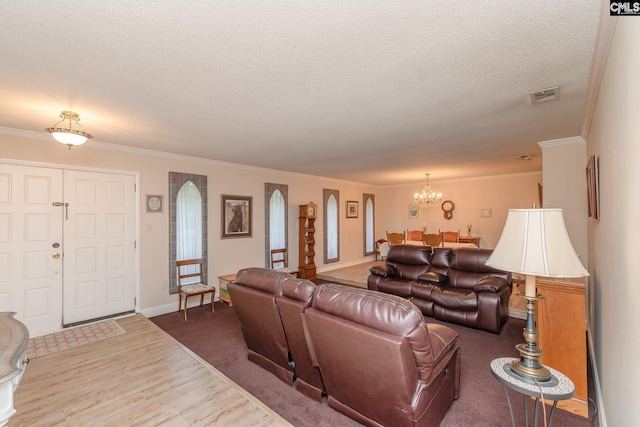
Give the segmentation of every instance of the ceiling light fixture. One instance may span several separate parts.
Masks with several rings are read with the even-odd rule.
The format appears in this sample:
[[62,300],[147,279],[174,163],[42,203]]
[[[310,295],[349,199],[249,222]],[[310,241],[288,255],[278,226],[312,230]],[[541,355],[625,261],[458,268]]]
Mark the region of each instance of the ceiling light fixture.
[[423,189],[420,193],[415,193],[414,199],[416,204],[417,203],[422,207],[429,207],[438,205],[442,199],[442,193],[438,193],[434,192],[429,184],[429,173],[425,173],[427,179],[427,183]]
[[[82,145],[89,139],[93,138],[93,136],[85,131],[79,123],[80,119],[77,113],[70,111],[62,111],[60,115],[60,120],[51,127],[44,129],[47,131],[58,141],[68,146],[70,151],[72,146]],[[64,127],[59,127],[57,126],[65,121],[69,122],[68,128]],[[81,129],[74,129],[73,124],[74,122]]]

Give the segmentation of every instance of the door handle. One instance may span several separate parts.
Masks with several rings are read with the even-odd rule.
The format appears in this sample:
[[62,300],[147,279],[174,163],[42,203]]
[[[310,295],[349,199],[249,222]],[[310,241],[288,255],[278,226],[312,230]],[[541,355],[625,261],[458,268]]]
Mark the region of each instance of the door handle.
[[59,259],[61,255],[59,254],[61,253],[53,253],[52,256],[53,259]]

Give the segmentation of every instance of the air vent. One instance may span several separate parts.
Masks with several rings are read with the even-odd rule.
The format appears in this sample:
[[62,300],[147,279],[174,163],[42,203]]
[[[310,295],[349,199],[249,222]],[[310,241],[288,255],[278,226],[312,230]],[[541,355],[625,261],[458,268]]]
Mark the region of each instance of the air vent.
[[548,101],[554,100],[558,98],[559,94],[559,86],[555,86],[530,93],[531,101],[532,104],[535,104]]

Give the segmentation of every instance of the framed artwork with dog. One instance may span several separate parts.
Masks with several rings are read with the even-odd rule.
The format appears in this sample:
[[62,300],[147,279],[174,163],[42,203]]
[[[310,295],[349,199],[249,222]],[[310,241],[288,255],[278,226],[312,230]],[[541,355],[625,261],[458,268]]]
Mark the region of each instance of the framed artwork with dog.
[[222,232],[221,234],[222,238],[231,238],[252,237],[252,196],[222,195]]

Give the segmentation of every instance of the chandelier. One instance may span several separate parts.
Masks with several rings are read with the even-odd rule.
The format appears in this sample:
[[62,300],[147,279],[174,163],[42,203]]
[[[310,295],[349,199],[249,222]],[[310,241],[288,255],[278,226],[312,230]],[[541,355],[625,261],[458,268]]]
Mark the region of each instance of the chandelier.
[[442,193],[438,193],[432,190],[431,186],[429,184],[429,173],[426,173],[427,183],[421,192],[415,194],[415,203],[417,203],[422,207],[426,207],[435,206],[441,202],[442,197]]
[[[70,111],[62,111],[60,115],[60,120],[50,128],[46,128],[45,130],[52,134],[53,138],[66,145],[71,149],[72,146],[81,145],[85,143],[89,139],[93,138],[93,136],[85,131],[79,124],[80,119],[77,113]],[[68,127],[58,127],[58,125],[68,120]],[[73,128],[74,123],[79,128]]]

